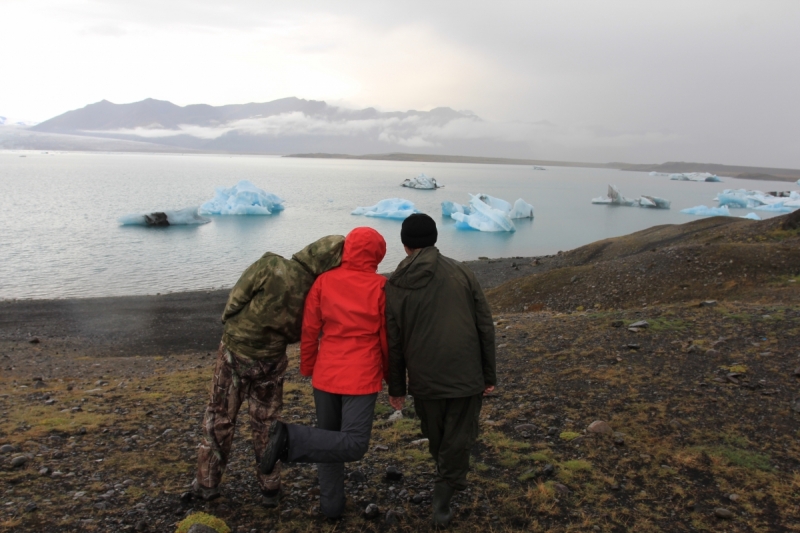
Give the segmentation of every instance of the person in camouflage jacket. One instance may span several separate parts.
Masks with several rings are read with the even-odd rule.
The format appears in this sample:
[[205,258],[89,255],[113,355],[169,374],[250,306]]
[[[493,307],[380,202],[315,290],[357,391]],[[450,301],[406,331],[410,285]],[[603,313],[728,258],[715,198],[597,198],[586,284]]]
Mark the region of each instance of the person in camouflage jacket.
[[[219,485],[229,458],[238,412],[244,400],[248,400],[250,420],[256,462],[260,459],[267,445],[269,425],[280,416],[282,407],[283,377],[287,367],[286,346],[300,339],[304,301],[317,276],[341,264],[344,236],[327,236],[312,243],[288,260],[270,251],[246,269],[231,291],[222,316],[224,328],[212,383],[211,396],[205,414],[203,428],[204,440],[199,447],[197,473],[193,485],[193,494],[205,500],[220,496]],[[277,506],[280,490],[280,469],[276,468],[269,476],[256,473],[266,506]]]

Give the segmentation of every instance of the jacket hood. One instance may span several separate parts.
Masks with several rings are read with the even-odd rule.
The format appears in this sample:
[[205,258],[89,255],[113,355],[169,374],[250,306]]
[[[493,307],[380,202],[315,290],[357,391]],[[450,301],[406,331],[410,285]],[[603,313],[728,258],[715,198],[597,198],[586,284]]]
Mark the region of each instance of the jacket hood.
[[342,261],[342,267],[351,270],[370,272],[376,272],[379,264],[384,258],[386,251],[386,244],[385,240],[380,233],[373,229],[368,227],[357,227],[347,234],[345,240]]
[[299,262],[311,275],[318,276],[327,271],[340,265],[341,261],[345,238],[339,235],[331,235],[322,238],[310,244],[292,256],[292,260]]
[[389,283],[399,288],[416,290],[424,287],[428,285],[432,279],[437,268],[439,256],[439,250],[435,247],[431,246],[420,249],[413,254],[402,261],[389,279]]

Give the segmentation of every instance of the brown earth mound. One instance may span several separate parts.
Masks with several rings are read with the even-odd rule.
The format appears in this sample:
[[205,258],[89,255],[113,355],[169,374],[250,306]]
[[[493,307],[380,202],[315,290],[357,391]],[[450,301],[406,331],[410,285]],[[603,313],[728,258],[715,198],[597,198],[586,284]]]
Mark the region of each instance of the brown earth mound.
[[509,281],[486,292],[495,309],[505,311],[535,310],[544,308],[565,311],[587,308],[619,309],[699,299],[716,299],[766,301],[786,301],[799,295],[797,285],[792,278],[800,273],[800,233],[797,213],[756,222],[739,218],[715,217],[678,225],[658,226],[625,236],[599,241],[559,255],[540,258],[527,267],[533,272],[525,277]]

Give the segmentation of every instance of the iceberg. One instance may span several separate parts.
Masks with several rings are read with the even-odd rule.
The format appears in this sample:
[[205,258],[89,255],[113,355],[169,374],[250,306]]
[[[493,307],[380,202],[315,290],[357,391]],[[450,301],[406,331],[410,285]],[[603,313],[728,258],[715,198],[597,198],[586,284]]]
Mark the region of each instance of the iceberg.
[[670,174],[670,179],[680,181],[709,182],[721,182],[721,179],[717,175],[705,172],[701,172],[699,173],[696,172],[692,173],[676,173]]
[[628,206],[645,207],[663,209],[669,209],[671,205],[671,201],[658,197],[643,195],[637,199],[630,199],[623,196],[617,186],[609,184],[607,196],[603,196],[592,199],[591,204],[598,204]]
[[546,168],[541,166],[533,166],[533,169],[536,170],[546,170]]
[[454,202],[448,201],[441,202],[442,212],[443,217],[450,217],[454,213],[470,214],[471,210],[468,204],[465,206]]
[[283,200],[276,195],[268,193],[246,180],[242,180],[233,187],[228,188],[220,187],[215,189],[216,193],[214,198],[202,204],[199,209],[199,213],[203,215],[270,215],[284,210]]
[[763,220],[758,215],[752,212],[738,218],[740,218],[754,220],[758,221]]
[[513,219],[534,218],[534,207],[520,198],[515,201],[514,205],[509,214],[509,218]]
[[652,171],[648,174],[651,176],[667,176],[670,174],[666,173],[659,172],[653,171]]
[[786,193],[765,193],[761,191],[740,189],[726,189],[722,192],[717,194],[716,199],[720,206],[727,206],[737,208],[748,208],[771,212],[788,213],[800,208],[800,193],[793,191]]
[[121,225],[136,225],[158,227],[163,227],[175,225],[195,225],[209,223],[212,220],[199,216],[197,207],[192,207],[178,210],[154,212],[145,214],[131,214],[122,216],[118,220]]
[[486,195],[470,195],[471,199],[470,204],[470,214],[456,212],[451,214],[451,218],[456,220],[456,228],[461,229],[470,229],[485,232],[515,232],[516,228],[509,215],[511,208],[510,204],[501,200],[499,201],[508,205],[508,211],[498,209],[487,203],[484,198],[493,198]]
[[411,188],[431,190],[432,189],[442,188],[444,186],[439,184],[438,183],[435,178],[427,176],[423,173],[414,178],[405,180],[400,186]]
[[398,198],[391,198],[382,200],[373,206],[363,207],[358,207],[351,212],[352,215],[361,215],[369,217],[403,220],[412,214],[420,212],[415,207],[414,203],[404,199]]
[[717,207],[708,207],[704,205],[699,205],[701,206],[697,206],[681,210],[681,213],[692,215],[705,216],[730,216],[730,212],[727,206]]

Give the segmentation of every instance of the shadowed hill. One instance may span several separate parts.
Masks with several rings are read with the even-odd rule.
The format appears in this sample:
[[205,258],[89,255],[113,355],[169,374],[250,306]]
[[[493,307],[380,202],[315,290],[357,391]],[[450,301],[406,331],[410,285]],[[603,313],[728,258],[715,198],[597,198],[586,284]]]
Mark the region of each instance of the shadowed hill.
[[592,308],[617,309],[701,299],[740,299],[782,301],[800,295],[796,284],[791,278],[800,274],[800,211],[760,222],[728,217],[715,217],[678,225],[658,226],[625,236],[599,241],[562,254],[539,259],[532,274],[503,284],[486,292],[495,310],[512,311],[535,310],[546,308],[563,311]]

